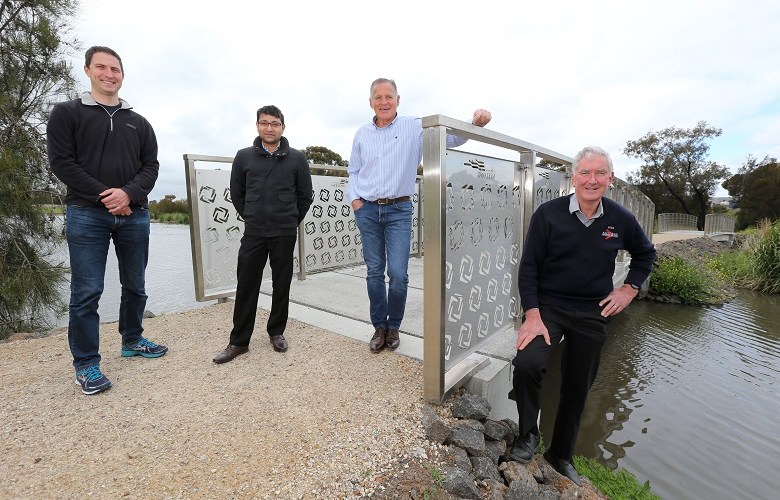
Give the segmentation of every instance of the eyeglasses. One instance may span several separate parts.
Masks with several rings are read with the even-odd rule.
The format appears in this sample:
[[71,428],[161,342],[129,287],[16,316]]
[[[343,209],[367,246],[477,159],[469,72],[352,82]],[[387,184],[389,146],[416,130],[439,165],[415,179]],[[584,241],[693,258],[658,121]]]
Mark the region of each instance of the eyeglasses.
[[597,179],[602,179],[608,176],[610,172],[607,170],[600,169],[595,171],[585,170],[577,170],[576,175],[582,179],[586,179],[590,178],[594,173]]
[[280,122],[276,122],[260,121],[259,123],[258,121],[258,126],[262,128],[266,128],[270,126],[271,127],[275,129],[282,127],[282,123]]

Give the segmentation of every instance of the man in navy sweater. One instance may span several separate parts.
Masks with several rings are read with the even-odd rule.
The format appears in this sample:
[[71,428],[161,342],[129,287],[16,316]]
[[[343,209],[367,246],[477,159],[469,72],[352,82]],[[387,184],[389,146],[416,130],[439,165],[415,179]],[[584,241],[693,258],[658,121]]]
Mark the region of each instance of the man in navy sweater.
[[[655,257],[655,248],[632,213],[603,195],[614,178],[611,159],[604,149],[588,146],[574,157],[572,182],[575,194],[551,200],[539,207],[532,217],[520,264],[518,284],[525,319],[518,331],[517,352],[514,362],[513,384],[519,416],[520,433],[510,452],[512,459],[527,464],[539,448],[540,438],[537,424],[540,405],[541,384],[554,348],[565,338],[560,397],[552,439],[544,457],[559,472],[579,485],[581,480],[571,462],[581,416],[589,390],[596,376],[602,348],[606,339],[608,319],[625,309],[636,296],[650,273]],[[614,289],[612,281],[617,253],[623,248],[631,254],[629,272],[622,286]]]

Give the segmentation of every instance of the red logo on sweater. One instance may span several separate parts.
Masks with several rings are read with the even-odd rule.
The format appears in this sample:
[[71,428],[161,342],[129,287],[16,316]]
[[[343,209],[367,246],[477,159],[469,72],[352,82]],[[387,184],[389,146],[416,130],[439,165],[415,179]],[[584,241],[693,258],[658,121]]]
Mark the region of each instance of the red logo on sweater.
[[618,233],[614,231],[614,227],[612,226],[608,226],[604,232],[602,232],[602,236],[604,236],[605,240],[609,240],[611,238],[618,238],[619,234]]

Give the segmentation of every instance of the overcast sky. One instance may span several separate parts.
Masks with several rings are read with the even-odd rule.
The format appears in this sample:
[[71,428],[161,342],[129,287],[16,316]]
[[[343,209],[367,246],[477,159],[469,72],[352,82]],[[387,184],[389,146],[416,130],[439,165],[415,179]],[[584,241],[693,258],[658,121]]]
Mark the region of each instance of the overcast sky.
[[701,119],[724,131],[711,144],[710,159],[736,171],[748,155],[780,157],[780,3],[775,0],[706,1],[658,0],[652,2],[503,0],[325,1],[312,0],[187,2],[82,0],[72,27],[83,48],[73,59],[83,90],[89,90],[83,70],[83,51],[91,45],[109,45],[122,56],[126,77],[120,95],[153,124],[159,143],[160,176],[150,199],[161,199],[166,193],[186,197],[183,153],[232,156],[255,139],[255,110],[265,104],[277,104],[285,114],[286,136],[293,147],[325,146],[348,159],[355,130],[374,116],[368,102],[370,81],[380,76],[396,79],[401,97],[400,114],[420,116],[440,114],[467,121],[478,106],[492,111],[493,119],[488,128],[570,156],[589,143],[602,146],[612,154],[618,178],[640,165],[621,153],[627,141],[670,126],[691,128]]

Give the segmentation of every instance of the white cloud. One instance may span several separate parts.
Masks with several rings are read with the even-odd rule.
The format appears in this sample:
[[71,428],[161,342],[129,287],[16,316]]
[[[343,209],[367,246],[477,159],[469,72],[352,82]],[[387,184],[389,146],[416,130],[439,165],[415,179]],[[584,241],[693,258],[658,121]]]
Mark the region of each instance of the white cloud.
[[[213,2],[168,3],[139,0],[116,6],[114,2],[85,0],[74,26],[84,49],[93,44],[109,45],[122,55],[127,77],[121,95],[154,125],[160,147],[161,172],[152,199],[168,194],[185,195],[183,153],[231,155],[254,139],[254,111],[263,104],[277,104],[286,115],[286,134],[295,148],[321,144],[348,158],[354,131],[371,118],[367,86],[379,75],[398,81],[402,114],[442,114],[466,121],[477,106],[493,111],[493,130],[572,156],[581,147],[595,142],[613,153],[619,177],[639,165],[619,152],[627,141],[669,126],[692,127],[702,119],[723,130],[723,136],[712,142],[711,160],[736,169],[748,154],[779,156],[780,100],[778,93],[780,54],[775,26],[780,6],[774,1],[660,1],[649,3],[614,1],[399,1],[380,4],[357,1]],[[84,63],[80,53],[73,57],[78,69]]]

